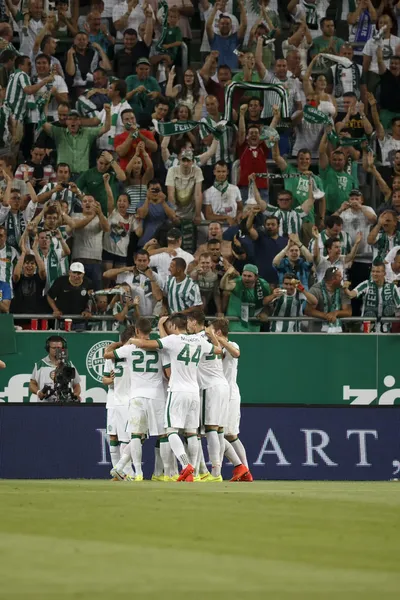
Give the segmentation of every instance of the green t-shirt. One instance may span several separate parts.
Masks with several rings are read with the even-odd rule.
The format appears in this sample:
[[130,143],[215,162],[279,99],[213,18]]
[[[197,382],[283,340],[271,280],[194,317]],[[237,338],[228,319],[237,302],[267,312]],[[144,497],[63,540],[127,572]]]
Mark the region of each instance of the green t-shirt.
[[[180,27],[168,27],[167,33],[163,44],[168,44],[180,41],[182,41],[182,33]],[[174,47],[166,49],[165,53],[169,55],[172,59],[176,59],[178,53],[179,47]]]
[[263,308],[262,299],[272,293],[269,284],[262,278],[258,279],[260,290],[262,293],[258,299],[257,294],[257,283],[255,288],[246,288],[243,283],[242,278],[239,277],[234,280],[236,285],[230,296],[227,312],[227,316],[234,316],[243,319],[239,322],[230,322],[230,331],[255,332],[260,331],[260,325],[256,323],[247,322],[242,318],[244,317],[243,308],[248,306],[247,317],[253,317]]
[[[253,90],[249,90],[249,91],[244,93],[243,98],[247,97],[248,98],[252,97],[256,97],[261,99],[261,92],[258,92]],[[237,82],[243,82],[244,76],[244,75],[243,71],[236,73],[232,79],[232,81]],[[251,83],[258,83],[260,82],[260,78],[257,72],[253,70],[252,73],[251,79]]]
[[[103,173],[100,173],[95,167],[81,174],[76,183],[78,187],[84,194],[93,196],[100,204],[103,212],[106,217],[108,215],[107,202],[107,196],[104,184]],[[116,202],[118,191],[118,183],[114,173],[110,171],[110,178],[109,182],[114,196],[114,201]]]
[[143,85],[147,92],[141,92],[134,94],[129,102],[135,112],[137,120],[139,121],[138,115],[142,114],[151,115],[154,109],[155,101],[148,97],[147,93],[154,91],[161,92],[160,87],[156,79],[151,76],[143,80],[140,80],[137,75],[131,75],[126,78],[127,90],[129,92]]
[[[310,53],[313,58],[315,55],[326,51],[330,43],[330,39],[326,40],[323,36],[318,36],[313,40],[313,44]],[[344,44],[344,40],[335,36],[334,37],[334,46],[335,54],[339,54],[340,47]]]
[[[284,188],[293,194],[293,208],[300,206],[308,199],[308,176],[302,176],[299,178],[294,178],[284,179]],[[287,163],[287,168],[281,173],[286,174],[299,173],[298,169],[293,165]],[[315,212],[314,205],[304,221],[305,222],[315,223]],[[320,177],[314,175],[314,180],[316,185],[320,190],[324,191],[323,183]]]
[[344,202],[348,200],[350,191],[353,189],[358,189],[358,185],[354,178],[343,171],[335,171],[330,165],[325,169],[320,169],[320,176],[323,182],[326,199],[326,210],[330,213],[336,212]]

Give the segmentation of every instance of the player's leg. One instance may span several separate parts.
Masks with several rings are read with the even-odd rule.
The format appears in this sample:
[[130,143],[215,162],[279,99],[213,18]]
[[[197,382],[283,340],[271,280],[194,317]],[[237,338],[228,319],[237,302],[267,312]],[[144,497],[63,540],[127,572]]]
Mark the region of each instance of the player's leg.
[[220,419],[220,410],[219,397],[215,398],[215,388],[210,388],[202,391],[201,410],[201,422],[205,429],[209,458],[211,462],[212,466],[211,476],[208,481],[222,481],[221,472],[221,460],[220,443],[218,433],[218,423]]
[[164,477],[164,481],[170,481],[175,475],[174,463],[176,462],[175,456],[174,456],[170,445],[168,442],[168,436],[165,434],[159,437],[160,447],[160,456],[163,463]]
[[182,465],[182,469],[177,481],[184,481],[188,476],[192,476],[195,468],[190,464],[188,456],[185,451],[183,443],[179,436],[179,430],[184,428],[188,411],[190,404],[190,399],[186,393],[180,392],[169,392],[166,405],[165,414],[165,426],[168,439],[170,445],[173,453]]
[[129,410],[129,406],[119,406],[115,408],[118,437],[120,444],[120,458],[115,468],[118,478],[122,473],[131,481],[134,477],[131,461],[130,437]]
[[155,443],[154,450],[154,469],[152,477],[153,482],[154,481],[163,481],[164,474],[163,469],[163,462],[161,458],[160,449],[160,441],[158,438]]
[[[164,396],[157,399],[152,399],[147,401],[147,408],[148,430],[150,436],[157,436],[159,445],[159,454],[162,465],[163,474],[158,476],[156,480],[170,481],[174,474],[174,468],[176,461],[168,442],[168,438],[165,432],[164,421],[166,399]],[[159,465],[157,465],[158,472],[160,469]]]
[[229,402],[228,419],[228,424],[225,430],[225,437],[228,445],[226,447],[226,456],[235,465],[234,461],[229,457],[232,455],[231,448],[235,453],[241,463],[247,468],[247,472],[242,475],[239,479],[241,481],[252,481],[253,479],[249,470],[246,452],[244,447],[238,436],[240,423],[240,397],[230,398]]
[[109,436],[109,441],[110,457],[113,468],[117,464],[120,458],[120,451],[119,442],[117,434],[117,430],[115,422],[115,409],[109,408],[107,411],[107,432]]

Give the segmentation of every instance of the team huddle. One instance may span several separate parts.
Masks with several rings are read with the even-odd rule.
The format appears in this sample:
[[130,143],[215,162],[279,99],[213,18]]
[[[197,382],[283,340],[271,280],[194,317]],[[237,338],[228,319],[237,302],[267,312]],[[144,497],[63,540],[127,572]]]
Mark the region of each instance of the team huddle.
[[[104,363],[103,383],[108,386],[107,407],[107,430],[110,440],[110,450],[112,465],[111,475],[114,480],[143,481],[142,460],[142,445],[148,436],[156,436],[155,463],[152,481],[222,482],[221,468],[224,456],[234,465],[231,481],[252,481],[245,449],[238,436],[240,421],[240,393],[237,383],[237,369],[240,352],[239,345],[228,340],[229,322],[224,319],[217,319],[206,329],[204,314],[199,310],[186,315],[177,313],[159,320],[159,339],[150,339],[151,323],[147,318],[140,318],[122,333],[120,342],[111,343],[104,352]],[[212,468],[210,473],[206,465],[201,439],[205,434],[209,458]]]

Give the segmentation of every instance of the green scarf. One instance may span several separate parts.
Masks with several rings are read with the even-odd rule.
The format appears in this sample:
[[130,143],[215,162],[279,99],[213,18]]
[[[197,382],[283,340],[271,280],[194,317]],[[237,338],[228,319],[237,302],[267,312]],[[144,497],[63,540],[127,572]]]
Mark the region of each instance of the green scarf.
[[220,183],[215,180],[213,185],[222,195],[226,193],[227,189],[228,191],[229,184],[228,180],[224,180],[226,181]]
[[268,148],[272,148],[275,144],[277,142],[280,140],[280,136],[276,129],[273,128],[268,126],[264,126],[261,131],[260,140],[264,141],[266,145]]
[[234,81],[225,87],[225,106],[224,121],[231,121],[233,96],[235,91],[239,89],[258,91],[265,91],[270,90],[275,92],[280,96],[281,104],[281,118],[286,119],[290,117],[289,105],[287,92],[283,84],[272,84],[260,82],[256,83],[238,81]]
[[216,127],[211,126],[209,123],[190,120],[173,122],[162,122],[154,119],[153,122],[155,129],[160,136],[167,137],[184,134],[191,131],[200,125],[210,133],[217,139],[221,138],[225,132],[227,124],[225,121],[221,120]]
[[303,173],[257,173],[255,174],[257,178],[274,179],[284,179],[299,178],[303,176]]
[[[327,313],[341,310],[341,299],[340,288],[337,288],[334,293],[332,299],[330,299],[326,286],[324,279],[321,283],[321,288],[323,299],[323,312]],[[338,318],[335,323],[328,323],[329,329],[339,327],[341,326],[341,322]]]
[[5,227],[7,232],[7,244],[13,247],[19,251],[19,243],[20,239],[26,228],[26,224],[24,216],[22,211],[20,211],[15,215],[10,210],[7,215],[5,223]]
[[[378,240],[376,241],[375,246],[378,252],[376,259],[379,260],[384,261],[390,249],[390,242],[388,234],[387,235],[383,230]],[[400,231],[396,230],[394,234],[393,247],[400,245]]]
[[312,124],[332,124],[332,120],[330,116],[315,108],[309,105],[305,105],[303,112],[305,121]]
[[[263,307],[263,300],[264,296],[262,287],[259,278],[257,277],[254,290],[255,302],[255,309],[254,313],[255,315],[260,313]],[[249,317],[249,305],[245,301],[246,290],[242,282],[241,297],[241,321],[247,324]],[[242,310],[245,308],[246,310]]]
[[372,281],[369,282],[364,302],[363,316],[368,317],[373,317],[377,318],[382,316],[387,317],[394,316],[396,308],[396,304],[394,298],[394,283],[385,282],[381,289],[382,289],[382,304],[380,307],[380,296],[379,289],[376,283]]
[[46,266],[47,282],[48,287],[50,288],[56,279],[62,275],[60,263],[56,252],[53,245],[51,245],[48,253],[46,257],[45,257],[39,248],[39,254],[45,263]]
[[169,11],[167,2],[164,0],[160,0],[158,4],[158,9],[163,11],[162,25],[162,29],[160,37],[157,43],[155,48],[157,53],[162,53],[166,51],[162,49],[165,39],[167,35],[168,27],[168,13]]
[[318,0],[316,2],[312,3],[305,1],[303,3],[306,15],[306,23],[309,29],[316,30],[318,29],[318,21],[317,6]]
[[329,142],[336,147],[341,146],[345,147],[352,146],[356,148],[361,148],[363,143],[367,141],[368,142],[367,136],[363,136],[360,138],[349,138],[345,137],[341,138],[338,136],[336,132],[332,131],[327,135]]
[[[302,308],[302,303],[299,298],[299,293],[297,292],[292,296],[288,296],[287,294],[281,295],[275,303],[274,301],[273,316],[280,316],[284,317],[299,316]],[[290,330],[295,331],[299,331],[299,323],[295,321],[282,321],[282,332],[287,332]],[[273,321],[271,324],[271,331],[277,331],[277,321]]]

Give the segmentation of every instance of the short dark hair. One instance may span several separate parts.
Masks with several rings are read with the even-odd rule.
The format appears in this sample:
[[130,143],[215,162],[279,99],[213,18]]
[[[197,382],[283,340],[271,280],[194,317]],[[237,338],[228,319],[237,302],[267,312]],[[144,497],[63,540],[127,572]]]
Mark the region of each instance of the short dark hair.
[[258,103],[262,106],[263,106],[263,104],[260,98],[256,96],[252,96],[246,101],[247,105],[251,102],[254,101],[260,102]]
[[100,71],[104,76],[107,76],[107,73],[105,69],[101,67],[97,67],[93,72],[93,74]]
[[232,71],[232,70],[229,65],[225,64],[221,64],[223,65],[219,65],[217,71],[221,70],[222,69],[228,69],[231,73]]
[[140,249],[138,249],[135,254],[135,257],[139,255],[146,255],[149,259],[150,257],[148,251],[142,248]]
[[35,263],[36,265],[36,260],[33,254],[28,254],[24,256],[23,264],[30,262],[28,263]]
[[19,55],[21,56],[17,56],[15,60],[15,69],[17,69],[24,64],[27,59],[29,60],[29,57],[25,55]]
[[208,245],[206,246],[213,246],[211,245],[221,244],[221,240],[220,240],[216,238],[212,238],[208,240],[207,240],[206,244]]
[[129,28],[125,30],[123,35],[135,35],[137,37],[138,35],[136,30],[132,28]]
[[[373,260],[372,264],[372,268],[375,267],[384,267],[382,268],[386,269],[385,263],[381,260],[377,258]],[[396,255],[397,256],[398,252]]]
[[353,97],[357,98],[357,96],[355,92],[349,91],[350,92],[346,92],[343,94],[343,98],[348,97]]
[[288,195],[291,199],[293,199],[293,195],[291,191],[283,189],[284,190],[279,191],[277,196],[277,200],[278,200],[280,196],[284,195]]
[[279,218],[277,216],[273,215],[267,215],[265,218],[265,223],[268,220],[275,220],[279,226],[280,219],[279,221]]
[[161,183],[158,179],[154,178],[150,180],[147,185],[147,189],[148,189],[152,186],[156,185],[160,185],[161,189],[162,188],[162,184]]
[[61,162],[56,165],[56,171],[60,168],[58,167],[68,168],[68,169],[71,174],[71,170],[70,167],[67,163],[63,162]]
[[162,96],[159,96],[155,103],[155,107],[156,106],[160,104],[167,105],[169,106],[169,101],[166,97]]
[[16,57],[15,53],[11,50],[7,50],[6,48],[0,55],[0,63],[3,64],[7,63],[8,62]]
[[189,315],[188,313],[188,318],[195,320],[199,325],[204,325],[205,323],[205,315],[203,311],[201,310],[192,310]]
[[120,79],[111,83],[114,84],[114,88],[117,93],[118,91],[121,97],[121,98],[125,98],[127,91],[127,85],[125,81],[125,80]]
[[135,114],[133,109],[131,108],[127,108],[122,111],[120,117],[121,115],[121,120],[124,115],[125,114],[130,113]]
[[179,329],[187,330],[187,316],[181,313],[176,313],[169,316],[169,317],[167,321],[169,324],[173,325]]
[[399,121],[400,121],[400,117],[398,116],[396,116],[391,119],[391,124],[392,126],[395,125],[396,122]]
[[50,34],[46,34],[43,38],[40,44],[40,49],[42,52],[44,48],[48,41],[52,39],[54,37]]
[[341,243],[339,238],[329,238],[325,243],[324,245],[327,250],[331,249],[334,243],[338,242]]
[[152,325],[150,320],[144,317],[139,317],[135,323],[135,329],[146,335],[150,333],[152,329]]
[[331,17],[323,17],[320,21],[320,28],[322,29],[323,26],[326,21],[333,21],[334,23],[334,19]]
[[343,219],[338,215],[329,215],[325,220],[325,227],[327,228],[331,228],[335,225],[343,225]]
[[176,268],[182,271],[185,271],[187,266],[187,264],[185,260],[183,258],[179,257],[176,257],[172,259],[172,262],[175,262]]
[[302,148],[298,150],[297,158],[300,154],[309,154],[311,157],[311,151],[307,148]]
[[45,59],[50,66],[51,62],[51,59],[47,54],[41,53],[42,54],[38,54],[35,59],[35,63],[39,60]]
[[124,345],[131,337],[135,337],[136,332],[135,331],[135,326],[131,325],[121,332],[120,336],[120,340]]
[[214,168],[217,166],[226,167],[228,168],[228,165],[226,161],[221,159],[222,160],[219,160],[215,163]]
[[213,328],[216,330],[220,330],[225,337],[227,337],[229,332],[229,320],[225,318],[217,318],[219,319],[215,319],[212,323]]
[[290,279],[290,280],[294,279],[298,279],[297,278],[295,274],[291,272],[288,272],[284,274],[283,281],[286,280]]

